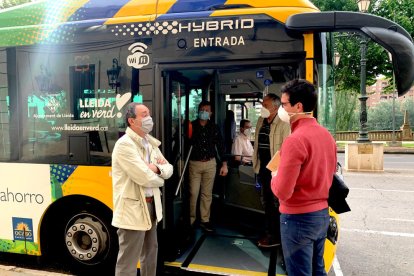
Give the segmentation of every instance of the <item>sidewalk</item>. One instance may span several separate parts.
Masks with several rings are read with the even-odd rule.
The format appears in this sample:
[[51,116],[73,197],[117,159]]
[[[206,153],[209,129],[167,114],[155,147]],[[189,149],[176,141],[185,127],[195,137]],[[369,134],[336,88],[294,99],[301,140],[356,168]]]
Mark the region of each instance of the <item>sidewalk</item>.
[[68,276],[68,274],[64,274],[52,272],[43,271],[30,269],[22,268],[14,266],[12,266],[0,265],[0,276]]
[[[384,154],[414,154],[414,148],[395,147],[394,147],[384,147]],[[343,153],[345,152],[345,148],[343,147],[338,147],[337,152],[339,153]]]
[[414,148],[397,147],[384,147],[384,153],[395,153],[410,154],[414,154]]

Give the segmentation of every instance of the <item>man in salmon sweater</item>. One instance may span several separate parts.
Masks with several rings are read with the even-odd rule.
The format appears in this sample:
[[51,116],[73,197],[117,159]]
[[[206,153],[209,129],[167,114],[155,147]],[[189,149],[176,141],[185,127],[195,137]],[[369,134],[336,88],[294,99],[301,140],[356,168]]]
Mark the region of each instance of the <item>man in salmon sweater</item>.
[[273,192],[280,202],[279,209],[281,213],[280,222],[282,245],[288,275],[326,275],[323,257],[325,241],[329,222],[328,203],[328,196],[337,162],[335,141],[331,134],[323,127],[318,124],[312,114],[317,102],[317,94],[313,85],[305,80],[294,80],[289,82],[282,87],[281,105],[278,112],[280,119],[291,124],[291,133],[283,143],[280,152],[281,157],[278,171],[273,174],[271,186]]

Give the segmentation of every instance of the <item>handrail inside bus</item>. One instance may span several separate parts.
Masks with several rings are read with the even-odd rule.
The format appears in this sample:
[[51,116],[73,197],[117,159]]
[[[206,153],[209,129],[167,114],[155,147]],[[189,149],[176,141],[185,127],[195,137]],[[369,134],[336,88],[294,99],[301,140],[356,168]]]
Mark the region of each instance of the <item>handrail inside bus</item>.
[[181,188],[182,181],[183,181],[186,169],[188,165],[188,163],[192,150],[192,146],[191,146],[188,153],[184,166],[179,182],[176,189],[175,196],[177,196]]

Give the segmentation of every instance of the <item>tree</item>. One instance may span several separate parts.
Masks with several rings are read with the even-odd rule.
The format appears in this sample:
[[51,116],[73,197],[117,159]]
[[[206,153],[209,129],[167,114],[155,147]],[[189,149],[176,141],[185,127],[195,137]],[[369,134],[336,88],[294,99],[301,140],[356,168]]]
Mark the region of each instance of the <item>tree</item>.
[[374,5],[372,7],[372,13],[382,17],[386,18],[395,22],[402,26],[413,38],[414,36],[414,0],[376,0]]
[[[370,130],[392,130],[392,116],[389,116],[393,113],[392,104],[392,100],[380,102],[377,106],[370,108],[368,115],[368,125]],[[411,99],[405,99],[404,101],[395,101],[395,129],[398,131],[404,122],[404,113],[407,109],[409,116],[409,122],[412,129],[414,129],[414,101]]]
[[[392,101],[381,101],[378,105],[374,107],[369,109],[368,116],[368,126],[370,130],[392,130],[392,115],[393,111],[392,106]],[[403,123],[403,113],[400,108],[400,103],[396,101],[395,106],[395,129],[398,130]]]
[[358,100],[356,95],[346,90],[336,90],[336,131],[340,131],[357,130],[359,126],[359,114],[357,111]]
[[[403,101],[401,110],[403,113],[406,109],[408,112],[409,119],[409,123],[410,125],[412,130],[414,131],[414,99],[405,99],[407,100]],[[398,127],[400,126],[399,124]]]
[[[350,130],[354,128],[354,118],[351,114],[352,108],[355,108],[355,101],[360,89],[360,47],[359,45],[360,37],[358,33],[346,33],[346,35],[340,34],[335,34],[335,47],[341,56],[340,62],[336,68],[335,77],[335,83],[337,114],[337,130]],[[394,21],[403,27],[414,37],[414,0],[372,0],[368,13],[374,14]],[[392,66],[389,60],[387,51],[380,46],[374,43],[367,43],[367,85],[374,84],[378,75],[383,75],[392,80]],[[312,2],[322,11],[358,11],[357,0],[316,0]],[[389,91],[392,91],[392,82]]]
[[[340,63],[338,64],[337,71],[335,78],[337,89],[346,89],[351,93],[358,94],[360,89],[360,33],[346,33],[342,34],[335,34],[335,47],[341,56]],[[367,64],[366,68],[367,72],[367,85],[373,85],[376,81],[376,77],[381,74],[385,75],[389,77],[392,75],[391,66],[390,62],[388,60],[387,52],[380,46],[374,43],[368,43],[367,48]],[[323,11],[351,11],[358,12],[357,0],[328,0],[326,1],[318,0],[313,2]],[[370,7],[369,13],[373,13],[373,9],[372,7],[376,5],[374,0]]]
[[[411,37],[414,37],[414,0],[375,0],[372,6],[371,12],[376,15],[383,17],[395,22],[401,26],[409,33]],[[384,70],[380,73],[393,81],[392,74],[393,74],[391,62],[389,60],[386,64],[386,70]],[[389,89],[389,93],[393,90]]]
[[194,120],[198,118],[198,107],[202,100],[202,94],[201,90],[192,89],[190,96],[190,100],[189,117],[190,121]]

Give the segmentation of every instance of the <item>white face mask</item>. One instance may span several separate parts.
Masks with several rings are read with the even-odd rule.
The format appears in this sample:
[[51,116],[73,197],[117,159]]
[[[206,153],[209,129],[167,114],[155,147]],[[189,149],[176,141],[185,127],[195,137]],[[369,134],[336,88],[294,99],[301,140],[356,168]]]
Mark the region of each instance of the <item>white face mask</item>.
[[245,129],[243,132],[243,134],[249,138],[250,138],[251,134],[251,129]]
[[290,120],[292,116],[299,114],[303,114],[308,115],[313,113],[311,112],[306,112],[288,113],[281,105],[278,110],[278,115],[281,120],[287,123],[290,123]]
[[283,122],[290,123],[290,117],[291,117],[287,111],[281,106],[280,106],[278,110],[278,115],[279,117]]
[[267,108],[263,107],[262,107],[260,112],[260,116],[263,118],[267,118],[269,117],[271,113],[270,112]]
[[143,126],[139,127],[143,132],[147,134],[152,131],[153,127],[154,124],[151,116],[147,116],[141,120],[142,125]]

